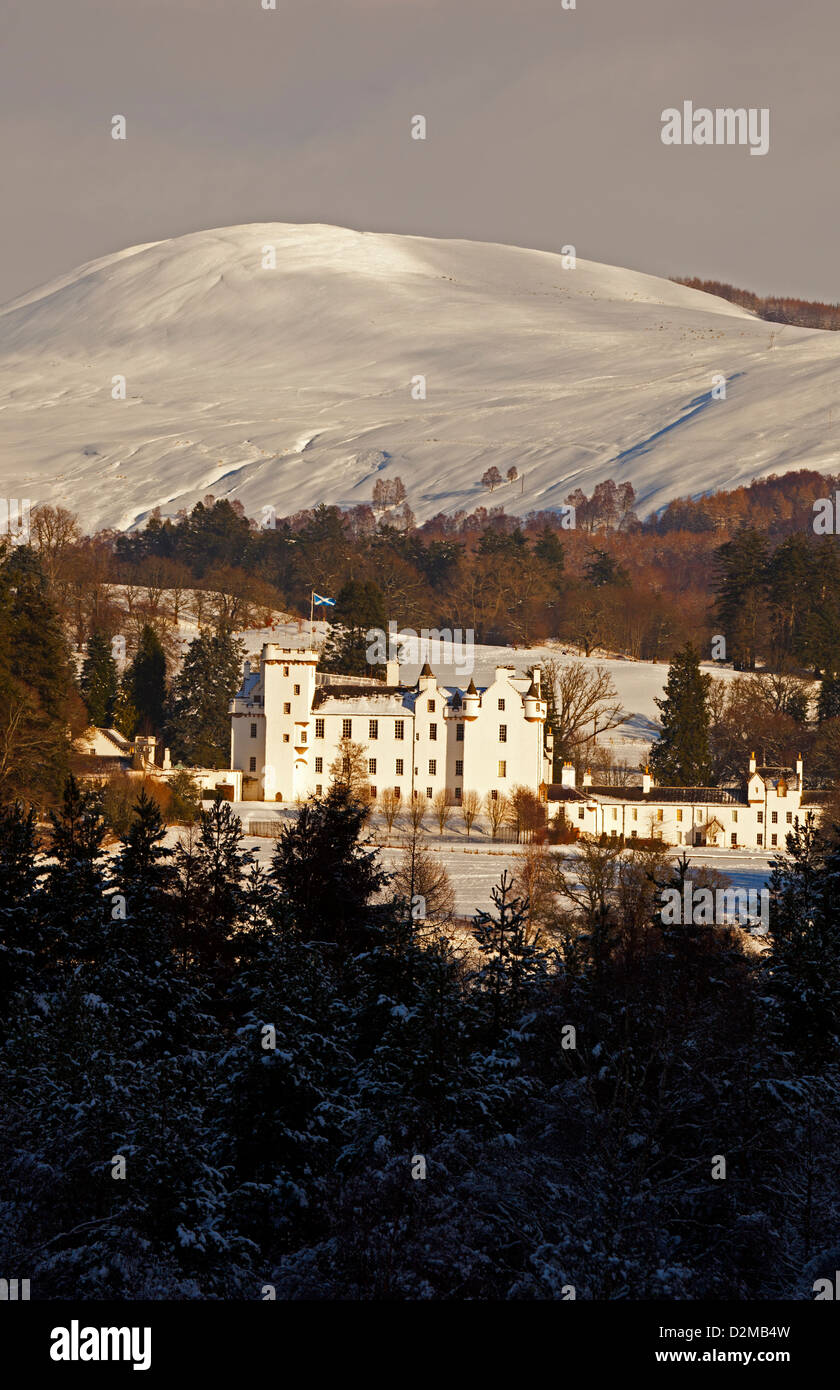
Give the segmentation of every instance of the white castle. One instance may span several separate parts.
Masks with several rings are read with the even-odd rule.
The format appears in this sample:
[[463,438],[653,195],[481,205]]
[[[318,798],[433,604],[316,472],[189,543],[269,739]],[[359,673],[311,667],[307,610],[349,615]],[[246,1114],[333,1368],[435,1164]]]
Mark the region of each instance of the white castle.
[[454,806],[461,803],[465,789],[496,799],[519,784],[545,799],[551,764],[551,738],[546,731],[547,705],[541,694],[539,668],[531,676],[517,676],[514,666],[496,666],[494,682],[479,691],[471,679],[468,689],[441,685],[426,663],[414,687],[400,685],[398,663],[387,662],[385,681],[318,673],[318,651],[264,644],[256,670],[246,660],[242,684],[231,704],[231,769],[241,772],[244,800],[293,802],[326,792],[341,741],[348,739],[365,749],[371,798],[391,787],[401,799],[431,799],[443,789]]

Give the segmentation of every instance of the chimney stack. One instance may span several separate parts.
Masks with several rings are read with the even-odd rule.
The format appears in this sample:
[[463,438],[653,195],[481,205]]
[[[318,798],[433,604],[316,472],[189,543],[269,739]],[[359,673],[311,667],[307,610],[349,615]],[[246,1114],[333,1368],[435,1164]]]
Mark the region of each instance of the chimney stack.
[[576,784],[576,776],[574,764],[569,762],[564,762],[561,773],[561,787],[574,789]]
[[392,659],[386,662],[386,685],[390,687],[394,687],[398,686],[400,682],[399,671],[399,661]]
[[643,795],[647,795],[651,792],[652,786],[652,780],[649,767],[645,767],[643,774],[643,778],[642,785]]

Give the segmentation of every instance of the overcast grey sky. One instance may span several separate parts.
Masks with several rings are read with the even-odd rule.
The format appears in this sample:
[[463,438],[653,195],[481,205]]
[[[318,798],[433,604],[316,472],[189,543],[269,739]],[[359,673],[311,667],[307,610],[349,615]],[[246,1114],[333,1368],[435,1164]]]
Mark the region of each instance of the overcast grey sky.
[[[0,302],[64,270],[112,250],[201,228],[253,221],[329,222],[361,229],[492,240],[552,250],[573,242],[579,256],[666,275],[683,273],[727,280],[761,292],[784,292],[832,301],[840,299],[838,260],[840,108],[840,0],[578,0],[575,11],[562,10],[561,0],[277,0],[277,10],[262,10],[262,0],[2,0],[0,19],[0,146],[3,158]],[[744,147],[666,147],[660,141],[661,111],[688,99],[700,106],[770,107],[770,153],[756,158]],[[410,139],[410,119],[419,113],[428,119],[427,140]],[[127,117],[127,141],[111,140],[111,117]]]

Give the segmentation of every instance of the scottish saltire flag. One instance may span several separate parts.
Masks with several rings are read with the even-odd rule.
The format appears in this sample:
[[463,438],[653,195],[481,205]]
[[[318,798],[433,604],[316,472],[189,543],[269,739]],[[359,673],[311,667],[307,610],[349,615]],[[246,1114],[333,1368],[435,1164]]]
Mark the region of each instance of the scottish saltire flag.
[[313,592],[313,604],[316,606],[321,605],[332,606],[336,606],[336,600],[332,598],[321,596]]

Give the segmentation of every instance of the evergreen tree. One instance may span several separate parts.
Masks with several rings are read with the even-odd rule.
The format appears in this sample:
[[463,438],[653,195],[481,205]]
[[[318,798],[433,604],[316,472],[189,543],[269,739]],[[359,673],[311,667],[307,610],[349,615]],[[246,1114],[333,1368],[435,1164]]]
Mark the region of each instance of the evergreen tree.
[[840,847],[836,836],[829,842],[819,830],[810,812],[803,825],[798,822],[787,838],[787,856],[775,859],[770,881],[770,949],[764,959],[771,1015],[783,1046],[794,1049],[804,1061],[807,1070],[815,1072],[828,1061],[840,1060]]
[[120,684],[112,709],[112,725],[128,739],[133,738],[138,729],[139,721],[138,712],[133,702],[129,684],[127,677],[128,671]]
[[840,673],[835,672],[824,676],[821,684],[817,707],[817,722],[822,723],[830,719],[840,718]]
[[323,798],[305,804],[294,824],[282,828],[272,862],[272,876],[280,891],[280,908],[295,925],[295,930],[306,940],[320,940],[351,948],[366,942],[370,925],[381,915],[370,903],[389,877],[378,867],[376,851],[370,839],[359,839],[367,813],[345,784],[334,784]]
[[0,1018],[6,1019],[9,999],[27,983],[34,984],[39,952],[39,895],[37,891],[38,875],[36,863],[36,817],[33,808],[25,809],[20,801],[8,805],[0,805]]
[[808,637],[809,619],[813,604],[814,567],[815,551],[803,534],[796,533],[782,542],[769,560],[767,567],[768,591],[774,654],[777,663],[787,656],[806,661],[810,658]]
[[736,669],[754,670],[765,628],[767,603],[768,559],[766,534],[756,528],[742,527],[733,538],[717,550],[716,612]]
[[555,572],[555,581],[560,583],[565,565],[565,550],[556,532],[546,525],[535,542],[534,552],[537,557],[550,565]]
[[225,629],[217,633],[202,633],[190,643],[181,670],[173,682],[167,723],[168,734],[175,759],[195,766],[220,768],[228,766],[230,753],[230,725],[229,704],[240,684],[244,645]]
[[110,727],[118,691],[117,669],[108,640],[102,633],[96,632],[90,638],[80,677],[80,686],[92,724],[96,727]]
[[137,712],[140,733],[160,733],[163,727],[166,692],[166,660],[162,645],[153,628],[147,624],[143,627],[136,653],[127,673],[126,685],[130,700]]
[[130,826],[126,836],[124,846],[115,863],[114,876],[128,897],[133,897],[150,907],[158,908],[171,892],[175,881],[175,870],[169,862],[173,852],[165,846],[166,828],[157,802],[141,787]]
[[14,794],[20,790],[58,792],[66,772],[72,734],[83,729],[86,719],[75,683],[70,655],[62,624],[36,552],[26,545],[0,552],[0,793]]
[[369,630],[387,631],[387,618],[383,594],[375,582],[350,580],[343,586],[338,595],[331,628],[320,665],[326,671],[375,677],[381,674],[382,666],[368,662],[366,653],[370,644],[366,635]]
[[50,856],[53,861],[48,870],[46,888],[49,904],[52,955],[62,962],[98,958],[103,946],[102,932],[105,914],[102,842],[106,830],[98,791],[83,789],[72,775],[66,780],[60,810],[51,812]]
[[598,588],[606,586],[628,587],[630,583],[630,578],[626,569],[607,551],[596,549],[592,553],[586,565],[586,579],[593,588]]
[[251,852],[242,848],[242,825],[229,803],[217,798],[208,809],[201,809],[198,824],[176,849],[175,864],[179,877],[178,943],[185,961],[199,964],[210,978],[227,971],[233,956],[232,938],[244,909],[243,877],[253,858]]
[[514,894],[513,880],[508,871],[504,871],[499,883],[492,891],[495,914],[482,909],[474,916],[472,934],[483,962],[475,973],[475,985],[480,999],[485,1000],[490,1042],[497,1042],[504,1029],[514,1026],[525,1007],[526,999],[534,977],[543,971],[546,956],[529,937],[527,902]]
[[650,767],[657,781],[662,786],[701,786],[710,784],[712,773],[709,739],[710,716],[708,702],[712,677],[700,672],[698,654],[689,642],[674,658],[669,668],[664,697],[655,701],[661,713],[662,732],[650,755]]

